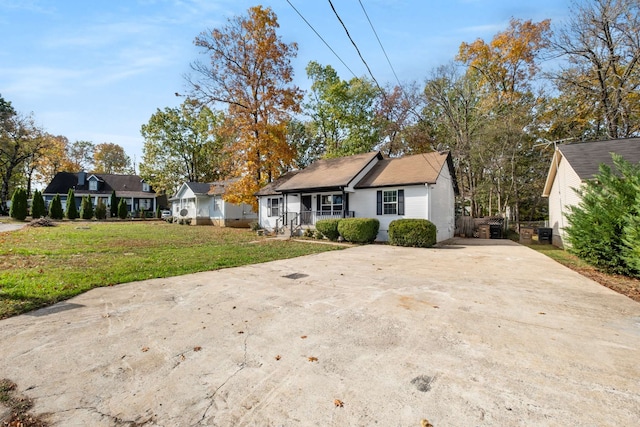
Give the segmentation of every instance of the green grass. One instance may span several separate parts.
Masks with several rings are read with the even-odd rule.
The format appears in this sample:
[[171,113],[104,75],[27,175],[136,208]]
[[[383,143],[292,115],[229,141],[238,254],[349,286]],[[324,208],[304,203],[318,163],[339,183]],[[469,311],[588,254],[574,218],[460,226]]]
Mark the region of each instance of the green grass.
[[528,247],[535,250],[568,267],[574,269],[593,268],[587,263],[576,256],[566,251],[565,250],[549,244],[545,244],[531,243]]
[[135,222],[64,222],[56,227],[26,227],[19,231],[0,233],[0,319],[22,313],[60,301],[94,288],[153,278],[159,278],[257,263],[340,249],[336,246],[261,238],[246,229],[236,229],[207,226],[182,226],[159,221]]

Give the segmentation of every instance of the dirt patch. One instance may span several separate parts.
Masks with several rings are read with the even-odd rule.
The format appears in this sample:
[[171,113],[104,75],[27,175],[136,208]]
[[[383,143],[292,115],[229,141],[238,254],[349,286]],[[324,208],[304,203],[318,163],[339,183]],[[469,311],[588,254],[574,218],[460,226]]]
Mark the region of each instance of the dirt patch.
[[18,393],[16,384],[10,380],[6,379],[0,379],[0,416],[2,416],[1,427],[47,427],[46,423],[37,417],[27,413],[32,408],[33,404],[31,399]]
[[637,302],[640,302],[640,280],[631,278],[625,276],[608,274],[604,273],[592,268],[570,266],[568,267],[604,286],[628,297]]

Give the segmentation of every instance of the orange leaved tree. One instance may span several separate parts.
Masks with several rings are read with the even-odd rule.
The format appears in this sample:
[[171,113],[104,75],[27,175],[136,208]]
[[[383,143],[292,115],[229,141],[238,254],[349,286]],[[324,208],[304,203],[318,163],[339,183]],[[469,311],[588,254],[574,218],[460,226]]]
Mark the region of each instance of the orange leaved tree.
[[201,33],[194,41],[209,57],[209,62],[193,62],[192,67],[196,76],[186,76],[195,98],[208,105],[225,105],[227,109],[225,127],[231,141],[227,147],[232,174],[241,179],[226,191],[225,200],[236,203],[242,202],[256,205],[254,194],[260,187],[276,178],[293,165],[296,156],[295,149],[287,143],[286,128],[292,114],[299,111],[302,93],[293,83],[293,69],[289,61],[297,55],[297,45],[284,43],[276,33],[278,26],[277,17],[271,9],[257,6],[249,8],[247,15],[230,18],[224,27]]

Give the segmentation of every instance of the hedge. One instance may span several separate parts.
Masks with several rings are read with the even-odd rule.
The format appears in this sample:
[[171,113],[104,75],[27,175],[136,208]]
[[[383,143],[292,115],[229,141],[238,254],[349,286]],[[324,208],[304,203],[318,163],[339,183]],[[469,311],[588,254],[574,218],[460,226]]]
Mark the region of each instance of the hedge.
[[391,245],[411,247],[432,247],[437,241],[437,233],[436,226],[428,220],[422,219],[399,219],[391,222],[389,226],[389,242]]
[[337,227],[338,232],[346,241],[354,243],[370,243],[374,241],[378,233],[380,223],[377,219],[367,218],[347,218],[339,220]]
[[330,240],[332,241],[336,241],[340,235],[338,229],[338,225],[341,219],[326,219],[322,220],[318,220],[315,225],[316,229],[320,232]]

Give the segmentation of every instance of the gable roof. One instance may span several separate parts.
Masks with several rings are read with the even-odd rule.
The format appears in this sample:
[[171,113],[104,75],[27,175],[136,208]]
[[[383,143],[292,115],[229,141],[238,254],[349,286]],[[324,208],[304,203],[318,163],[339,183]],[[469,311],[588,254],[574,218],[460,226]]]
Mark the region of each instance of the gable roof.
[[184,184],[195,194],[205,195],[210,191],[211,183],[188,182]]
[[354,188],[365,188],[384,187],[400,185],[425,184],[435,184],[440,174],[442,169],[450,156],[449,153],[430,152],[432,153],[427,153],[412,155],[399,158],[386,158],[379,161]]
[[289,171],[282,175],[278,178],[265,186],[255,193],[253,194],[256,196],[260,196],[277,195],[282,194],[276,189],[285,183],[290,179],[300,172],[300,170],[296,170],[294,171]]
[[629,138],[622,139],[577,143],[558,146],[554,153],[543,192],[543,196],[549,196],[557,171],[557,167],[561,161],[566,160],[571,166],[581,180],[591,179],[598,173],[600,164],[605,164],[613,168],[613,164],[611,153],[615,153],[620,155],[626,160],[632,163],[636,164],[640,162],[640,138]]
[[114,189],[120,197],[142,197],[151,198],[155,197],[155,192],[152,190],[148,192],[143,192],[143,180],[140,176],[136,175],[100,174],[93,174],[99,181],[103,181],[104,185],[98,190],[89,190],[89,184],[88,179],[84,179],[84,184],[79,186],[78,177],[78,173],[64,172],[59,172],[54,177],[42,194],[67,194],[69,189],[73,189],[76,194],[111,194]]
[[319,160],[313,163],[306,168],[300,171],[285,182],[277,187],[278,192],[290,192],[302,190],[317,190],[334,188],[347,187],[353,180],[369,163],[375,159],[381,160],[382,156],[379,151],[338,158],[326,159]]

